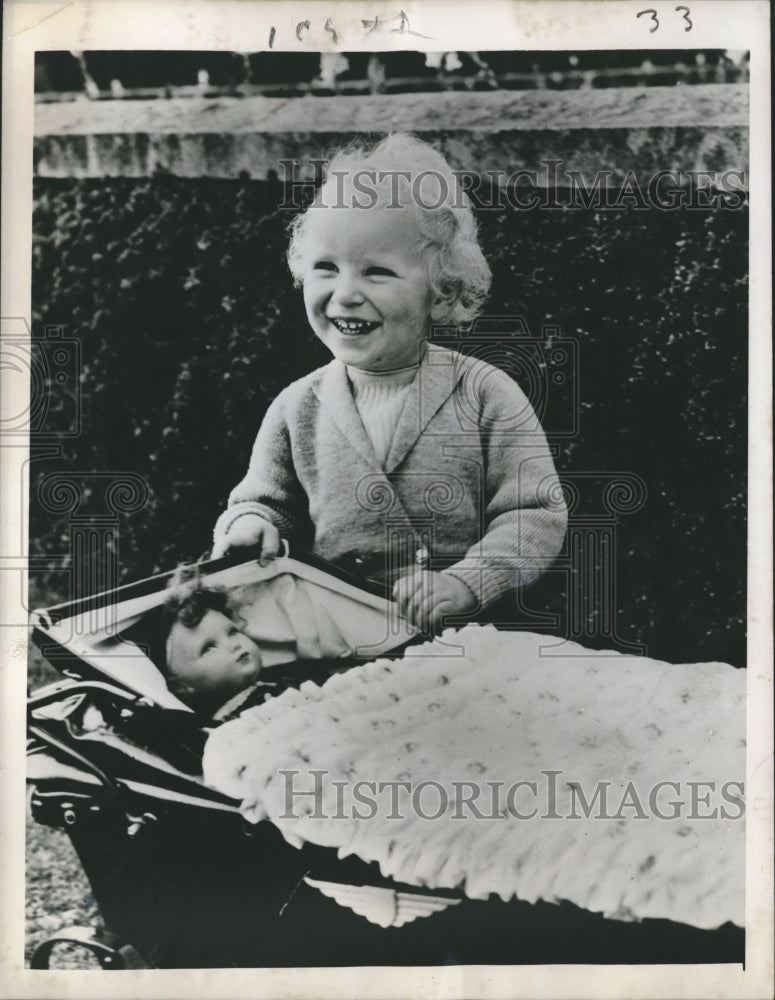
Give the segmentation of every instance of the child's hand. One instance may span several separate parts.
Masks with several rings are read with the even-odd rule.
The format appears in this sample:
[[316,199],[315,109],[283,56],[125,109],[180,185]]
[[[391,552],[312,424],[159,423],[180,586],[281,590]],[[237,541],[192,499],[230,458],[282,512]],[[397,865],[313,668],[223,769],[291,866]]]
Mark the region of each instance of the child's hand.
[[218,540],[214,546],[211,554],[212,558],[217,558],[236,548],[255,547],[259,549],[259,560],[263,566],[279,554],[281,544],[279,532],[273,524],[255,513],[244,513],[239,516],[229,528],[226,534]]
[[399,612],[410,622],[426,632],[437,631],[441,624],[442,615],[461,614],[474,610],[477,604],[474,594],[463,581],[450,574],[427,571],[415,571],[399,579],[393,589],[393,595],[397,602]]

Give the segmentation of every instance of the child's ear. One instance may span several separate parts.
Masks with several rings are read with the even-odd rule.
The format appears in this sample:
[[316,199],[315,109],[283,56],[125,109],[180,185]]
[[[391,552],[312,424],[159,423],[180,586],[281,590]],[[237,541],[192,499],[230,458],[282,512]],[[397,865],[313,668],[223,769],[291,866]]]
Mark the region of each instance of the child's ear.
[[440,323],[447,322],[449,319],[453,304],[454,304],[452,296],[439,295],[434,301],[431,306],[430,315],[432,321]]

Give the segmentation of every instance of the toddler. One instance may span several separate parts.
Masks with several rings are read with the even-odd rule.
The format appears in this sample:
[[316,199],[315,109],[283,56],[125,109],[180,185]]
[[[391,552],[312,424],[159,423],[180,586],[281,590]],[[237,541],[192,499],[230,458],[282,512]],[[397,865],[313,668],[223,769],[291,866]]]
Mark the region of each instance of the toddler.
[[371,149],[345,149],[334,158],[313,205],[294,221],[288,256],[290,268],[303,293],[309,324],[334,357],[332,362],[287,387],[269,407],[257,436],[245,478],[235,487],[214,531],[214,557],[241,546],[258,546],[263,562],[278,554],[281,535],[344,569],[388,584],[403,616],[425,630],[438,629],[445,614],[472,614],[512,587],[522,586],[539,576],[556,557],[565,535],[566,511],[545,436],[524,394],[508,376],[480,360],[429,343],[434,325],[464,325],[477,315],[489,287],[491,273],[477,240],[476,223],[468,200],[442,154],[411,135],[393,134]]

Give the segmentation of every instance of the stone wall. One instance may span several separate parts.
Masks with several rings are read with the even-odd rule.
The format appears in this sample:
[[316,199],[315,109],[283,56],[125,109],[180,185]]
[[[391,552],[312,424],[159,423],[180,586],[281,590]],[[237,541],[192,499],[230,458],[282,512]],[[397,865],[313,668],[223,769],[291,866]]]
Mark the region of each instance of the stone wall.
[[[407,129],[442,145],[454,167],[478,171],[537,169],[537,184],[562,183],[567,171],[579,171],[588,177],[605,168],[619,181],[631,170],[641,183],[658,170],[721,172],[727,170],[746,171],[748,156],[748,87],[744,84],[708,84],[689,87],[662,87],[564,91],[514,91],[289,98],[178,98],[144,101],[72,101],[36,105],[34,151],[35,173],[47,177],[149,176],[158,172],[182,176],[236,177],[242,173],[260,180],[272,175],[281,159],[300,160],[298,178],[312,177],[311,159],[324,158],[347,137]],[[545,160],[562,160],[559,176],[538,168]]]

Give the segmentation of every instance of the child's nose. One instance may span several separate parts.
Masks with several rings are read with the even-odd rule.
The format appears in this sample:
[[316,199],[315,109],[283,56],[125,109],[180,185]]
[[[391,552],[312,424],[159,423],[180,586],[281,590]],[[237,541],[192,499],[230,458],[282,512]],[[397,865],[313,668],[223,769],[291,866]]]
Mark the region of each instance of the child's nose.
[[358,281],[356,276],[345,273],[340,273],[337,277],[332,297],[332,300],[336,303],[345,306],[360,304],[363,302],[363,295]]

